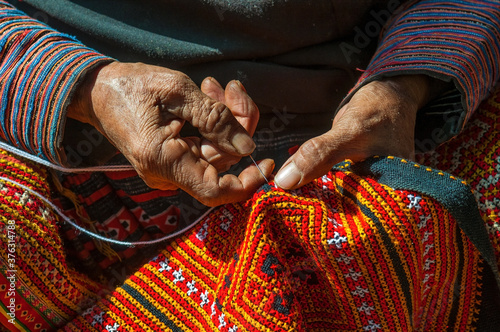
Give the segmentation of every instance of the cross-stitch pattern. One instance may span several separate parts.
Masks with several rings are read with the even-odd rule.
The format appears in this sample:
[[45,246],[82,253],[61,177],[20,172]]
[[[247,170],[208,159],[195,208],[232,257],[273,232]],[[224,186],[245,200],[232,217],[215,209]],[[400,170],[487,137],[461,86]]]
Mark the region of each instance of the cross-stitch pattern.
[[[92,281],[87,275],[76,272],[68,263],[60,233],[66,226],[58,224],[56,216],[39,201],[11,183],[3,183],[1,233],[2,284],[7,284],[9,220],[16,220],[16,327],[27,330],[105,331],[346,331],[423,330],[492,331],[498,326],[498,256],[499,248],[497,184],[499,164],[498,97],[486,101],[463,133],[454,140],[423,156],[419,164],[398,158],[380,157],[354,164],[348,162],[337,165],[331,172],[301,189],[287,192],[265,184],[248,202],[226,205],[215,210],[190,231],[165,246],[161,253],[126,279],[124,284],[108,293],[106,287]],[[7,153],[1,153],[2,175],[16,180],[45,195],[50,191],[46,172]],[[1,319],[4,326],[10,327],[8,309],[3,305]],[[2,287],[0,296],[7,299],[8,287]],[[474,209],[476,198],[480,209]]]

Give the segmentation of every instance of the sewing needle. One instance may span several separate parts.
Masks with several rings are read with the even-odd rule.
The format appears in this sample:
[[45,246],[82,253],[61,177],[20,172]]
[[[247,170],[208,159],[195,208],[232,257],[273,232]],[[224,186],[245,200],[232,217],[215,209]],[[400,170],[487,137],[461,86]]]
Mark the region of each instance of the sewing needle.
[[269,181],[264,174],[259,166],[251,155],[249,155],[249,156],[253,162],[256,166],[258,170],[263,177],[269,185]]

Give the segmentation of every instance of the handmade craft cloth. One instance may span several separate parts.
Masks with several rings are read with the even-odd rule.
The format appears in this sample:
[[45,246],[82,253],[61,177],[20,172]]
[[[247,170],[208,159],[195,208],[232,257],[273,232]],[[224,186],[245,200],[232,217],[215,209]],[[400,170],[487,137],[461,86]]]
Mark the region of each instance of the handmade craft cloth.
[[[85,307],[90,305],[101,297],[105,288],[94,282],[86,275],[78,273],[67,264],[67,251],[64,244],[64,226],[60,224],[58,217],[50,207],[26,190],[4,180],[0,180],[0,237],[1,241],[0,258],[0,306],[1,310],[0,321],[4,331],[47,331],[62,325],[81,311]],[[47,171],[31,163],[27,163],[2,150],[0,154],[0,176],[17,182],[46,197],[50,197],[52,189],[47,181]]]
[[[0,64],[0,95],[3,101],[0,107],[0,137],[14,146],[51,161],[72,166],[85,166],[117,152],[96,130],[65,118],[65,108],[79,82],[88,71],[112,60],[106,54],[121,60],[140,60],[183,70],[198,82],[207,75],[214,76],[222,82],[235,78],[242,80],[261,112],[261,120],[255,136],[257,146],[255,159],[273,157],[278,165],[288,158],[288,149],[329,129],[335,109],[360,74],[355,68],[366,68],[352,92],[367,82],[383,76],[421,72],[456,84],[454,91],[442,96],[420,111],[417,129],[417,150],[431,149],[436,145],[425,143],[434,137],[434,131],[438,126],[440,140],[455,135],[497,80],[500,32],[499,4],[491,1],[358,1],[347,6],[343,1],[275,1],[272,7],[265,2],[227,1],[195,1],[186,10],[184,0],[166,4],[154,0],[142,2],[124,0],[112,1],[25,0],[10,2],[30,12],[31,18],[4,1],[0,1],[0,42],[2,49]],[[59,177],[60,188],[70,200],[62,197],[56,201],[69,214],[92,223],[94,230],[116,239],[136,240],[154,238],[185,227],[207,209],[185,194],[150,190],[134,172],[83,174]],[[72,256],[79,257],[81,268],[101,277],[120,281],[149,255],[140,249],[98,245],[84,235],[68,234]],[[369,55],[381,29],[388,17],[393,17],[387,26],[375,57],[368,65]],[[124,158],[115,155],[110,163],[125,163]],[[73,35],[101,52],[84,46]],[[222,30],[231,35],[221,40]],[[59,33],[49,25],[71,34]]]
[[[500,205],[498,201],[498,183],[500,176],[500,89],[483,103],[466,128],[455,140],[444,144],[431,154],[421,156],[420,164],[395,158],[381,157],[353,165],[347,162],[337,165],[332,171],[301,190],[287,192],[265,185],[247,202],[223,206],[205,218],[193,230],[164,247],[163,251],[113,291],[112,286],[93,283],[87,275],[76,272],[70,264],[62,243],[68,226],[57,222],[58,217],[37,198],[14,184],[2,180],[1,219],[1,272],[2,324],[8,331],[50,331],[59,327],[68,331],[301,331],[385,331],[389,330],[412,331],[497,331],[500,303],[496,277],[500,259]],[[45,171],[4,152],[0,159],[2,175],[26,185],[44,195],[49,194]],[[7,270],[15,270],[15,325],[9,322],[10,281],[14,272]],[[15,223],[15,268],[9,267],[9,241],[10,219]],[[475,192],[461,180],[458,176],[466,179]],[[447,168],[454,175],[438,170]],[[431,168],[422,164],[431,164],[439,169]]]
[[[317,124],[329,125],[333,111],[356,78],[355,67],[366,68],[355,89],[378,77],[408,73],[422,73],[454,82],[456,91],[436,100],[422,113],[417,132],[426,134],[417,141],[417,146],[434,149],[445,137],[456,134],[479,103],[491,91],[498,76],[499,4],[495,1],[410,1],[396,11],[400,1],[380,1],[376,7],[369,1],[359,3],[357,20],[332,27],[332,17],[347,18],[342,6],[330,7],[331,2],[303,1],[298,8],[285,7],[300,2],[275,1],[276,7],[266,7],[264,1],[252,11],[245,5],[230,7],[223,1],[203,1],[183,12],[168,11],[176,20],[167,20],[160,14],[158,1],[150,1],[152,6],[121,0],[120,6],[135,19],[142,17],[160,27],[153,18],[175,25],[183,15],[201,14],[208,23],[220,22],[221,26],[204,29],[214,38],[229,21],[236,36],[227,45],[241,48],[228,49],[204,36],[195,43],[181,37],[175,47],[157,47],[156,41],[173,45],[175,35],[144,39],[159,35],[144,26],[133,26],[121,18],[116,39],[107,38],[118,18],[107,18],[101,14],[117,7],[114,1],[84,2],[56,0],[10,2],[24,7],[34,17],[63,28],[74,23],[70,36],[61,33],[15,9],[5,1],[0,1],[0,59],[1,129],[2,139],[17,147],[48,160],[74,166],[100,160],[91,153],[98,151],[108,156],[115,151],[90,128],[70,130],[78,134],[68,145],[62,143],[66,107],[79,81],[90,69],[113,60],[102,53],[126,60],[143,58],[146,62],[163,63],[184,69],[197,81],[210,74],[223,82],[233,78],[241,79],[264,113],[256,137],[259,151],[266,157],[283,158],[278,153],[326,130]],[[2,273],[6,287],[2,288],[3,324],[11,331],[9,276],[9,229],[14,221],[20,245],[16,254],[16,328],[28,330],[53,329],[76,317],[72,328],[86,321],[98,329],[122,329],[145,313],[154,324],[160,321],[188,324],[164,313],[164,303],[149,298],[147,309],[134,298],[127,297],[130,311],[123,317],[112,314],[120,288],[111,297],[103,299],[103,294],[121,283],[155,249],[108,246],[82,235],[67,225],[54,223],[57,217],[40,201],[13,184],[4,182],[2,206],[3,222]],[[143,186],[135,173],[101,174],[89,176],[57,177],[48,185],[45,170],[4,152],[4,175],[26,184],[41,183],[32,188],[45,195],[59,186],[71,200],[56,197],[57,202],[89,229],[119,240],[151,239],[184,226],[203,210],[167,192],[151,191]],[[471,279],[457,285],[458,296],[452,298],[480,311],[475,316],[455,302],[451,303],[452,313],[440,315],[442,321],[454,316],[457,330],[467,319],[482,332],[495,327],[498,308],[487,274],[491,256],[477,244],[477,238],[461,226],[459,220],[441,200],[409,187],[394,191],[370,178],[371,173],[357,174],[354,169],[336,169],[327,179],[354,178],[354,183],[365,183],[381,191],[389,201],[400,199],[411,205],[406,194],[421,197],[422,205],[440,208],[450,228],[456,230],[449,243],[460,238],[456,253],[442,253],[451,261],[458,258],[462,268],[475,267]],[[494,249],[498,250],[498,102],[491,98],[462,137],[422,160],[421,164],[431,163],[436,170],[447,170],[467,180],[475,188]],[[222,315],[237,315],[216,301],[216,314],[208,318],[191,306],[193,317],[204,316],[207,323],[234,330],[233,325],[248,329],[246,318],[229,319]],[[365,55],[371,54],[367,32],[374,27],[379,30],[391,13],[393,18],[384,33],[375,58],[367,67]],[[276,201],[258,200],[270,192],[262,191],[244,207],[256,211],[279,211]],[[251,37],[262,36],[262,31],[249,23],[270,25],[267,49],[262,43],[233,43],[246,34]],[[326,201],[312,192],[323,192],[320,181],[305,189],[305,195],[287,203],[301,205],[301,199],[311,198],[321,205]],[[378,288],[369,295],[376,312],[359,305],[358,316],[365,310],[378,317],[385,316]],[[162,285],[155,289],[167,298],[178,298],[177,286],[187,295],[187,279],[172,288]],[[401,325],[415,315],[416,300],[403,297],[412,307],[393,307],[401,311]],[[290,17],[309,18],[314,21],[306,30],[301,24],[295,32],[306,32],[307,36],[290,31]],[[275,21],[262,20],[270,10],[278,10],[286,29],[278,29]],[[101,47],[105,41],[131,52],[122,58]],[[303,317],[295,299],[290,308],[283,292],[281,306],[297,317]],[[352,326],[376,330],[381,323],[359,319]],[[272,324],[282,328],[289,321],[271,310]],[[209,314],[223,282],[217,278],[212,284],[220,285],[211,293]],[[336,185],[330,198],[349,205],[349,197],[340,196]],[[414,271],[405,271],[409,285],[422,285],[423,279],[412,279]],[[161,269],[159,260],[143,266],[142,270]],[[168,259],[179,247],[175,245],[158,257]],[[312,88],[307,99],[295,98],[305,94],[295,88]],[[417,274],[425,275],[426,266],[413,263]],[[304,106],[311,124],[298,116]],[[361,211],[355,222],[372,220]],[[72,35],[76,35],[99,52],[84,46]],[[431,122],[444,130],[434,136]],[[228,267],[210,257],[211,266]],[[294,266],[293,260],[279,261],[282,266]],[[416,326],[428,322],[423,318],[410,322]],[[136,36],[145,43],[130,47]],[[310,324],[299,318],[296,329]],[[414,228],[410,236],[427,236]],[[408,221],[420,216],[417,212],[408,213]],[[300,280],[309,280],[307,273],[298,272]],[[87,304],[99,299],[99,310]],[[235,213],[242,223],[249,216]],[[316,15],[305,15],[307,8],[315,10]],[[275,82],[264,73],[275,72]],[[181,1],[174,7],[183,9],[186,2]],[[194,269],[192,278],[203,280]],[[465,283],[473,285],[466,291],[461,288]],[[85,18],[99,18],[88,25]],[[82,314],[89,307],[94,316]],[[101,318],[110,323],[100,328]],[[41,206],[42,216],[33,213]],[[388,232],[395,223],[388,220]],[[206,256],[194,256],[204,263]],[[188,296],[202,296],[193,290]],[[410,257],[419,257],[420,253],[411,252]],[[397,291],[390,301],[398,301]],[[249,225],[256,225],[259,221],[250,220]],[[321,40],[307,38],[321,35]],[[368,231],[366,235],[382,236]],[[255,55],[247,50],[263,52]],[[193,55],[203,63],[195,63]],[[346,221],[345,229],[353,226]],[[345,287],[344,295],[352,291]],[[166,51],[162,55],[153,50]],[[228,298],[222,290],[221,298]]]
[[306,187],[289,193],[266,185],[244,204],[226,205],[202,220],[199,226],[167,246],[164,251],[132,276],[108,297],[89,309],[65,327],[64,331],[167,331],[443,331],[448,330],[467,331],[477,327],[479,331],[492,331],[498,327],[499,282],[496,262],[481,215],[473,208],[475,200],[469,187],[449,174],[395,158],[378,158],[356,165],[344,164]]

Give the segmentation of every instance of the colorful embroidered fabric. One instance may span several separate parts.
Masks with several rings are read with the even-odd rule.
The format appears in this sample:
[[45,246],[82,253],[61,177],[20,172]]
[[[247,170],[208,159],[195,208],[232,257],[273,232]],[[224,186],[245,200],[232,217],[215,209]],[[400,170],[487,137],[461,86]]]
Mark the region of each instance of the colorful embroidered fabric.
[[[2,262],[0,295],[3,327],[8,330],[49,331],[74,319],[62,329],[76,331],[207,330],[239,331],[272,330],[339,330],[421,330],[494,331],[500,322],[496,322],[500,305],[492,267],[491,242],[498,259],[500,251],[498,180],[500,176],[500,100],[498,95],[485,101],[463,133],[454,140],[437,148],[434,153],[422,156],[421,162],[448,169],[464,178],[475,188],[482,216],[489,233],[477,217],[463,215],[475,211],[470,202],[463,204],[471,192],[460,180],[440,171],[397,159],[379,158],[364,163],[340,165],[327,175],[301,190],[289,193],[265,185],[249,202],[225,206],[212,213],[193,230],[170,244],[154,259],[139,270],[111,294],[67,264],[63,245],[58,230],[68,226],[55,223],[57,217],[35,197],[2,180],[1,257]],[[49,192],[45,171],[3,152],[0,159],[2,175],[16,180],[45,195]],[[10,284],[9,237],[9,220],[15,220],[16,246],[15,325],[9,323]]]
[[[444,206],[428,195],[380,184],[377,179],[399,186],[419,178],[424,187],[432,182],[441,186],[438,191],[461,188],[454,192],[460,198],[468,189],[456,179],[450,179],[450,175],[396,159],[382,159],[359,165],[340,167],[301,190],[290,193],[265,185],[247,204],[227,205],[211,214],[196,228],[170,245],[149,264],[143,267],[109,297],[87,311],[68,326],[66,330],[112,330],[237,331],[293,331],[348,330],[382,331],[445,330],[449,325],[463,331],[477,322],[486,267],[476,247],[459,228],[451,211],[460,211],[460,206]],[[479,229],[484,226],[478,213],[476,219],[462,220]],[[398,181],[403,174],[409,175],[409,179]],[[354,173],[367,173],[361,177]]]
[[[109,297],[87,311],[66,327],[67,331],[95,330],[138,331],[146,330],[163,331],[263,331],[378,330],[382,331],[443,330],[448,326],[464,329],[477,322],[485,268],[479,252],[458,226],[450,211],[427,195],[409,190],[392,189],[370,177],[359,176],[348,166],[332,172],[302,190],[289,193],[265,185],[247,204],[228,205],[211,214],[194,230],[176,240],[151,262],[139,270]],[[416,174],[421,173],[423,181],[456,182],[446,175],[420,168]],[[382,160],[383,167],[398,168],[399,160]],[[479,215],[475,226],[482,227]]]
[[[98,299],[102,297],[106,288],[92,281],[85,275],[78,273],[67,264],[66,249],[60,234],[61,226],[54,212],[38,198],[27,191],[1,179],[0,182],[0,324],[9,331],[47,331],[65,323]],[[30,188],[43,196],[50,197],[50,192],[54,189],[48,186],[46,170],[24,162],[4,151],[0,151],[0,164],[1,176],[15,181]]]
[[[38,200],[12,184],[2,181],[1,256],[2,262],[0,296],[2,300],[2,325],[9,330],[51,330],[76,316],[64,329],[82,331],[201,330],[367,330],[445,330],[447,324],[455,330],[494,331],[500,322],[495,322],[500,305],[491,267],[492,257],[485,243],[492,243],[498,260],[500,249],[498,182],[500,175],[500,99],[497,95],[485,101],[462,135],[421,158],[420,162],[447,170],[466,179],[474,189],[488,233],[476,232],[483,229],[476,218],[467,217],[464,224],[463,213],[475,210],[459,195],[450,200],[448,193],[470,193],[461,180],[451,178],[443,172],[396,159],[382,158],[363,163],[338,167],[327,175],[299,191],[289,193],[267,186],[258,191],[253,199],[243,204],[228,205],[211,214],[191,232],[173,242],[159,255],[108,296],[105,287],[98,285],[66,263],[64,248],[58,230],[69,227],[55,223],[57,217]],[[45,195],[49,192],[45,171],[3,152],[0,159],[2,175],[16,180]],[[9,323],[10,284],[9,251],[9,220],[15,220],[16,246],[16,325]],[[425,181],[434,178],[439,182],[430,185]],[[447,194],[436,196],[436,189]]]
[[498,182],[500,175],[500,105],[498,94],[484,103],[464,132],[453,141],[443,145],[433,153],[422,157],[422,161],[449,168],[453,173],[462,175],[475,188],[483,219],[488,226],[488,234],[478,216],[464,216],[473,211],[469,189],[460,180],[443,172],[396,159],[381,159],[337,169],[301,190],[289,194],[266,185],[246,204],[228,205],[211,214],[194,230],[174,242],[152,261],[127,280],[124,285],[66,326],[66,330],[162,330],[225,331],[358,330],[362,331],[421,330],[494,331],[498,325],[499,295],[491,270],[495,263],[490,244],[500,253]]

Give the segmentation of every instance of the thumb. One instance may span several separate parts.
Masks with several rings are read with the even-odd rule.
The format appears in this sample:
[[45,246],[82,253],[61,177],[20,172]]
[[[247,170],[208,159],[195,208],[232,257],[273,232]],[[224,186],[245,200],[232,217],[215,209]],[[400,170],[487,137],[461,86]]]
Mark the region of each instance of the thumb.
[[331,169],[334,164],[343,160],[341,155],[337,154],[338,147],[330,132],[328,132],[320,136],[315,137],[305,142],[297,151],[282,167],[278,172],[274,179],[277,185],[286,190],[300,187],[325,174]]

